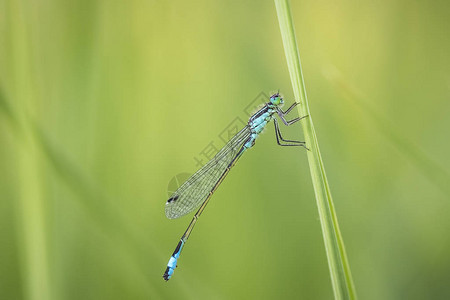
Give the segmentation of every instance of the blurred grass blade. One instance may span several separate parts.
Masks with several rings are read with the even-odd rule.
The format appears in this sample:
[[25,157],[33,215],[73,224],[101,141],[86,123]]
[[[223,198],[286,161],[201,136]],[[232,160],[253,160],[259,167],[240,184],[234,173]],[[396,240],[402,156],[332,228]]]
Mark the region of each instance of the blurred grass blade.
[[3,90],[1,86],[0,87],[0,113],[4,114],[4,115],[9,122],[10,122],[13,127],[17,126],[17,120],[10,105],[6,100],[6,97]]
[[284,48],[294,93],[296,101],[300,101],[300,105],[297,106],[301,116],[309,115],[302,124],[306,143],[310,149],[307,153],[319,214],[332,283],[333,291],[336,299],[356,299],[356,294],[351,273],[337,219],[322,159],[320,153],[319,147],[308,105],[301,67],[300,58],[295,35],[294,30],[293,22],[288,1],[284,0],[275,0],[276,7]]
[[403,155],[432,183],[446,195],[450,197],[450,173],[434,161],[415,143],[399,130],[397,126],[387,117],[374,108],[363,94],[345,80],[341,73],[333,67],[323,73],[330,81],[344,96],[344,98],[356,104],[364,113],[370,117],[376,127],[395,148]]
[[[30,128],[27,123],[27,112],[32,113],[36,111],[36,94],[34,88],[31,47],[30,46],[30,38],[25,15],[26,5],[19,1],[11,1],[1,6],[9,26],[7,47],[1,49],[14,54],[7,58],[7,64],[2,67],[13,84],[11,90],[0,91],[0,115],[12,125],[13,133],[18,136],[17,143],[13,146],[17,180],[17,198],[14,202],[16,215],[18,259],[21,274],[24,299],[43,300],[52,299],[53,289],[51,282],[52,271],[51,273],[49,247],[48,201],[45,196],[44,181],[44,170],[39,158],[39,151]],[[16,101],[13,106],[6,98],[8,92],[15,95]]]
[[27,129],[23,139],[19,139],[17,150],[18,168],[20,179],[20,187],[19,200],[16,204],[18,213],[20,245],[22,254],[22,269],[25,275],[26,297],[29,299],[50,299],[51,293],[48,246],[48,230],[46,222],[47,216],[46,205],[47,205],[42,186],[42,177],[43,169],[39,159],[39,155],[34,138]]
[[[16,141],[22,145],[33,141],[33,146],[32,150],[36,152],[36,155],[41,155],[55,173],[77,196],[78,201],[92,217],[92,220],[96,222],[100,229],[107,233],[122,233],[122,236],[129,238],[130,242],[134,241],[133,245],[137,245],[146,239],[144,237],[149,233],[144,233],[140,230],[135,228],[131,229],[129,224],[131,224],[119,210],[113,206],[114,201],[109,200],[102,192],[91,183],[83,173],[81,169],[68,159],[64,152],[53,145],[48,138],[37,122],[27,115],[24,116],[19,124],[19,118],[17,112],[13,109],[4,92],[0,86],[0,116],[4,115],[7,122],[17,138]],[[139,235],[134,237],[133,233]]]
[[[128,252],[137,251],[126,264],[132,263],[135,270],[145,279],[149,272],[134,258],[143,257],[151,253],[156,256],[165,257],[157,251],[155,246],[146,242],[149,234],[135,227],[118,208],[114,206],[114,201],[106,197],[87,177],[66,155],[51,142],[39,125],[28,115],[24,115],[19,125],[19,114],[13,109],[4,92],[0,87],[0,116],[9,124],[15,135],[16,141],[19,146],[20,159],[19,163],[23,180],[20,181],[28,186],[20,191],[24,199],[18,205],[19,213],[24,224],[20,224],[21,234],[26,240],[22,241],[22,249],[27,249],[24,254],[24,268],[29,277],[29,286],[28,291],[30,298],[43,299],[48,299],[49,273],[47,266],[48,260],[45,255],[47,251],[47,245],[43,243],[45,231],[42,224],[45,215],[43,209],[39,203],[43,201],[40,196],[42,182],[33,179],[42,177],[35,174],[44,166],[39,162],[42,157],[56,176],[64,182],[75,195],[77,201],[84,209],[93,222],[102,232],[108,236],[111,242],[117,245],[126,245]],[[148,292],[153,294],[156,292],[148,285]]]

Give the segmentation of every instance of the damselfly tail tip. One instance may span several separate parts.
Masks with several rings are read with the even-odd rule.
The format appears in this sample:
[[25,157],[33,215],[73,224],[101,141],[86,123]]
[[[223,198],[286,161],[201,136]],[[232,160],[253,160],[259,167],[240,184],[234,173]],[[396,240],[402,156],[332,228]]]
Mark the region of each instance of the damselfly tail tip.
[[170,279],[171,275],[169,275],[170,268],[168,267],[167,267],[165,272],[164,273],[162,277],[163,277],[163,278],[166,282]]

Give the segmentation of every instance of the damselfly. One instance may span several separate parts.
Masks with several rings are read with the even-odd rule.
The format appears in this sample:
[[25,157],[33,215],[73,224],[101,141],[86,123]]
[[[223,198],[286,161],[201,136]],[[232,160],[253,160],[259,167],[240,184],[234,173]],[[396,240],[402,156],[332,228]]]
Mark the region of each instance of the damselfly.
[[178,218],[191,212],[200,205],[200,206],[178,244],[169,261],[163,277],[166,281],[170,279],[175,269],[181,252],[184,245],[188,239],[199,217],[205,208],[211,196],[237,161],[245,151],[253,146],[257,137],[271,120],[274,120],[275,131],[277,142],[280,146],[301,146],[307,149],[304,142],[283,139],[279,127],[275,114],[277,114],[284,124],[288,126],[300,120],[305,117],[298,117],[288,121],[285,117],[298,103],[296,102],[285,111],[280,110],[284,102],[282,97],[277,93],[270,97],[270,101],[254,114],[250,118],[246,126],[241,130],[206,164],[178,188],[171,196],[166,203],[165,208],[165,214],[170,219]]

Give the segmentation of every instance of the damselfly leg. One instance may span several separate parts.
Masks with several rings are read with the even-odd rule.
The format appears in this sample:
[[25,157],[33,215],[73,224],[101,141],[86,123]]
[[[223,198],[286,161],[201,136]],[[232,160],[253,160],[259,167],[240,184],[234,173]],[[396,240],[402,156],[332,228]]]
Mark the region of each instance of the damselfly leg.
[[286,111],[282,111],[280,107],[279,111],[280,112],[284,115],[288,114],[293,108],[299,104],[300,103],[296,102],[292,104]]
[[[284,139],[281,134],[281,132],[279,128],[278,121],[275,119],[274,118],[275,132],[278,145],[283,146],[299,146],[303,147],[308,150],[310,149],[306,147],[306,143],[302,141],[288,140]],[[280,140],[287,143],[291,143],[289,144],[282,144],[280,141]]]
[[[287,140],[283,138],[277,121],[274,117],[275,132],[278,145],[283,146],[301,146],[308,150],[310,149],[306,147],[306,143],[302,141],[288,140]],[[298,117],[291,120],[286,120],[285,116],[297,105],[298,105],[298,102],[296,102],[290,106],[286,111],[282,111],[279,107],[277,110],[277,113],[280,118],[285,125],[289,126],[308,116]],[[280,140],[287,143],[289,144],[281,144]]]

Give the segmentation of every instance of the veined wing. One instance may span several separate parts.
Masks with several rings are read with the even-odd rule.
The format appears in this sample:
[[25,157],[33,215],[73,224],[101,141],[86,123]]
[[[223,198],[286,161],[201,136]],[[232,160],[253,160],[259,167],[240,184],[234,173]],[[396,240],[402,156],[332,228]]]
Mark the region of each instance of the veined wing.
[[216,183],[225,171],[228,166],[233,160],[244,143],[248,139],[251,134],[250,126],[245,126],[242,130],[237,133],[212,159],[194,174],[174,192],[166,203],[165,208],[165,213],[168,219],[178,218],[187,214],[195,209],[206,200]]

